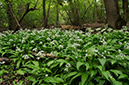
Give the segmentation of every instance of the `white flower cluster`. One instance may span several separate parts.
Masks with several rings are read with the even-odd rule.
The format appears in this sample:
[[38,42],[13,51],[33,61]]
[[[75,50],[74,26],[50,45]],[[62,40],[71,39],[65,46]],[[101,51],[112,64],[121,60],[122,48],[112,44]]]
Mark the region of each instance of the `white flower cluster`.
[[1,61],[0,64],[4,64],[5,62],[6,61]]
[[58,54],[58,52],[56,51],[52,51],[50,54],[54,56],[57,56]]
[[129,49],[129,43],[124,42],[126,43],[124,47],[125,49]]
[[22,58],[27,59],[31,58],[26,54],[22,56]]
[[37,57],[38,61],[41,57],[42,59],[45,55],[43,50],[40,51],[35,55],[40,57]]
[[63,46],[61,45],[58,46],[59,49],[63,49]]
[[76,47],[81,46],[80,44],[76,43],[75,43],[71,46],[76,49]]
[[23,50],[22,50],[18,47],[16,47],[16,52],[23,52]]
[[50,63],[49,61],[47,65],[49,66],[54,63],[54,61],[50,61]]
[[71,68],[71,64],[69,63],[65,65],[66,69],[65,67],[64,71],[68,72],[69,68],[70,66]]
[[37,52],[38,50],[39,49],[36,48],[32,49],[32,51]]
[[54,41],[50,42],[50,45],[54,45],[56,40],[52,40]]

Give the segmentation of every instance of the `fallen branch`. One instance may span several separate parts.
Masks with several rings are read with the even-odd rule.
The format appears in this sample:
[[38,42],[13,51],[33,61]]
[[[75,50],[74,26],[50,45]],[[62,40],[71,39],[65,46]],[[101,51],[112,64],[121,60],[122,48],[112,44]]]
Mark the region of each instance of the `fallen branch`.
[[0,62],[4,64],[5,66],[5,64],[8,65],[13,62],[13,60],[8,58],[2,57],[0,57]]
[[[55,56],[48,53],[44,53],[45,57],[57,58],[59,56]],[[30,53],[35,56],[38,57],[39,57],[37,54],[37,53],[31,51]]]

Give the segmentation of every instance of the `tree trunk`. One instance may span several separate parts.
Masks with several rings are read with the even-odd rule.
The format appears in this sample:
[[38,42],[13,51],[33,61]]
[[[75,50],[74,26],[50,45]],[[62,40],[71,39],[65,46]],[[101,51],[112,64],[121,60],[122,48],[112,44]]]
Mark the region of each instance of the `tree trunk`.
[[96,13],[96,22],[99,22],[99,14],[98,9],[97,2],[98,1],[94,0]]
[[59,11],[58,4],[55,6],[57,6],[56,11],[57,15],[56,13],[56,25],[60,24],[59,23]]
[[107,22],[109,26],[115,29],[121,29],[122,26],[126,24],[124,20],[125,19],[122,19],[119,13],[119,8],[117,0],[104,0],[105,8],[106,8],[106,12]]
[[44,16],[43,21],[44,21],[43,26],[46,28],[48,25],[48,21],[50,8],[51,0],[49,2],[48,11],[47,12],[47,16],[46,14],[46,10],[45,3],[46,5],[45,1],[47,0],[43,0],[43,18]]
[[46,14],[45,1],[47,0],[43,0],[43,23],[44,21],[43,25],[46,29],[47,26],[46,18]]
[[123,0],[123,5],[124,17],[123,17],[126,23],[128,19],[128,0]]
[[11,12],[10,8],[9,3],[11,3],[9,0],[5,0],[7,5],[7,10],[6,8],[8,19],[8,26],[9,30],[14,30],[16,22],[15,21]]

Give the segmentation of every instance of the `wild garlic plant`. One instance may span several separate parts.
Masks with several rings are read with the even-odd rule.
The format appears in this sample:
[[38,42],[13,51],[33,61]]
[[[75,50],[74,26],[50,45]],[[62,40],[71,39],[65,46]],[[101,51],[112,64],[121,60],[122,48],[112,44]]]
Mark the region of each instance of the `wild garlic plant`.
[[[129,62],[129,28],[128,28],[124,26],[123,29],[119,30],[114,30],[105,26],[105,28],[104,29],[98,28],[95,30],[91,29],[91,28],[86,29],[86,32],[85,32],[78,30],[60,30],[60,28],[52,29],[31,30],[27,29],[23,30],[20,30],[13,34],[13,31],[5,31],[4,33],[0,33],[0,56],[13,59],[16,62],[13,66],[17,69],[13,69],[15,74],[16,73],[17,73],[23,76],[24,74],[28,75],[26,77],[33,85],[35,84],[42,85],[40,84],[57,85],[55,84],[62,85],[60,84],[69,85],[85,85],[92,84],[90,85],[101,84],[108,84],[117,85],[128,84],[129,78],[128,80],[129,74],[128,75],[129,70],[129,66],[128,68]],[[1,66],[0,69],[4,68],[5,61],[0,61]],[[0,70],[0,76],[4,75],[4,73],[9,73],[4,70]],[[45,53],[47,53],[51,55],[56,57],[52,58],[50,55],[50,57],[46,57]],[[32,52],[36,54],[36,55],[31,54]],[[97,31],[96,35],[95,33],[94,31]]]

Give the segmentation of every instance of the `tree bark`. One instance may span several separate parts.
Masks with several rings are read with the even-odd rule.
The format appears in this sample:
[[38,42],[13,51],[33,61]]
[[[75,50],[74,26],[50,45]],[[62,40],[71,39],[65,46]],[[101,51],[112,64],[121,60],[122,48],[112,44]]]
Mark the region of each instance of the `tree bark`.
[[123,5],[124,17],[123,17],[126,23],[128,19],[128,0],[123,0]]
[[20,29],[22,29],[22,28],[17,19],[13,12],[12,6],[11,6],[10,2],[8,2],[11,13],[13,17]]
[[97,1],[95,0],[94,1],[96,13],[96,22],[99,22],[99,14],[98,10]]
[[121,29],[123,25],[126,25],[125,21],[123,20],[125,19],[122,19],[119,13],[119,8],[117,0],[104,0],[105,8],[106,8],[106,12],[107,22],[109,26],[115,29]]
[[43,25],[46,29],[47,24],[46,21],[46,10],[45,3],[46,5],[45,1],[47,0],[43,0],[43,23],[44,21]]
[[50,8],[51,0],[49,2],[49,4],[47,14],[46,13],[46,9],[45,4],[46,6],[46,0],[43,0],[43,26],[46,28],[48,25],[48,21]]
[[58,4],[56,4],[57,8],[56,6],[56,25],[60,24],[59,23],[59,9]]
[[15,21],[11,12],[10,7],[8,3],[12,3],[8,0],[5,0],[7,7],[6,9],[8,18],[8,26],[9,30],[14,30],[16,22]]

